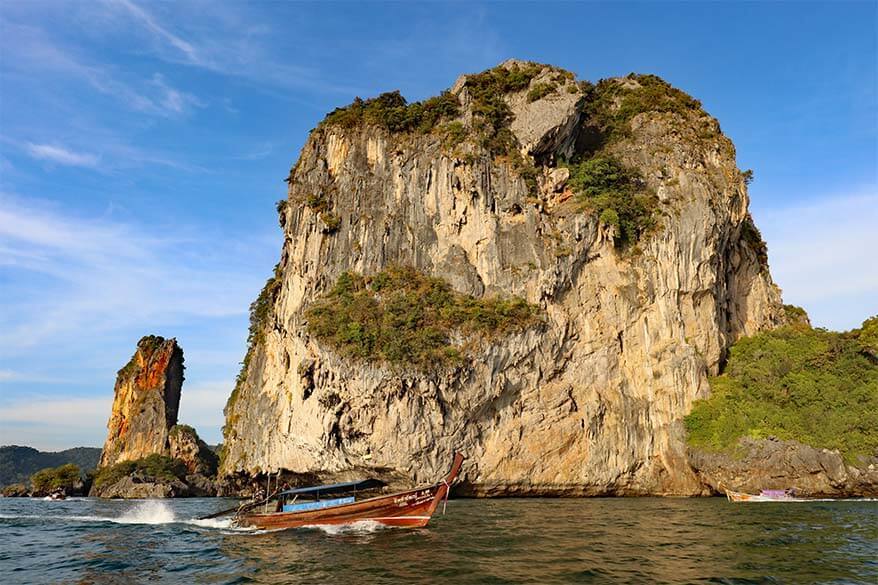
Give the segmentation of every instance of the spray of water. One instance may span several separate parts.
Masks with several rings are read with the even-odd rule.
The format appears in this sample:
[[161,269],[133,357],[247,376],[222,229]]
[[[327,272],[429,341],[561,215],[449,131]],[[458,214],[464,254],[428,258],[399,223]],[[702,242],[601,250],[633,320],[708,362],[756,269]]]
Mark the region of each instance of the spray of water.
[[164,501],[148,500],[139,503],[133,508],[112,521],[122,524],[140,524],[155,525],[172,523],[176,521],[173,511]]

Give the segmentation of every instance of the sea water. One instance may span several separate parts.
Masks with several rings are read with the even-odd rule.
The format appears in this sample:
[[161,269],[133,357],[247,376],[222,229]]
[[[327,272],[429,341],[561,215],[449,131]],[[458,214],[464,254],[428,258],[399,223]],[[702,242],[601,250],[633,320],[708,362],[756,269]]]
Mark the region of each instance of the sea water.
[[846,501],[734,504],[720,498],[698,499],[645,498],[450,500],[445,516],[437,515],[424,529],[391,529],[367,521],[346,527],[312,527],[271,533],[233,528],[228,519],[195,520],[200,516],[235,506],[235,500],[213,499],[109,501],[83,498],[57,501],[0,498],[0,584],[53,583],[346,583],[535,583],[878,583],[878,501]]

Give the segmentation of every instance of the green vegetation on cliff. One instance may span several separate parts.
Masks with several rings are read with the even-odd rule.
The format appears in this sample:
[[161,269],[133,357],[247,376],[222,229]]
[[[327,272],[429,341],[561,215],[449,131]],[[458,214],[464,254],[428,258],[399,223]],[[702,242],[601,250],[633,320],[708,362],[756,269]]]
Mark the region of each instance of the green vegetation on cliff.
[[459,115],[459,101],[457,97],[447,92],[421,102],[408,103],[398,90],[384,93],[377,97],[365,100],[358,98],[351,104],[345,107],[339,108],[328,114],[323,123],[348,128],[352,128],[363,124],[381,127],[393,133],[417,131],[423,133],[429,132],[443,119],[451,119]]
[[111,466],[99,469],[94,478],[94,486],[99,487],[112,484],[126,477],[136,473],[146,479],[171,481],[185,477],[187,469],[182,462],[160,454],[153,454],[144,458],[133,461],[124,461]]
[[[602,79],[595,86],[585,81],[581,84],[585,97],[584,111],[587,117],[587,123],[597,134],[592,150],[581,154],[576,164],[569,165],[571,173],[569,184],[585,208],[593,211],[602,223],[616,227],[615,245],[621,249],[637,242],[641,236],[656,224],[659,201],[635,170],[627,168],[615,158],[613,146],[631,137],[631,120],[639,114],[650,112],[671,113],[687,118],[693,114],[699,117],[706,117],[700,102],[655,75],[642,75],[633,73],[624,78]],[[764,253],[764,243],[760,249],[755,240],[761,241],[761,237],[753,226],[744,236],[752,236],[754,250]],[[706,118],[706,125],[699,131],[706,136],[715,133],[712,119]]]
[[0,494],[4,497],[27,497],[29,493],[29,487],[23,483],[11,483],[13,484],[4,485]]
[[586,85],[586,111],[606,135],[607,140],[616,140],[630,133],[629,123],[636,115],[647,112],[666,112],[685,116],[691,113],[706,115],[699,100],[674,87],[656,75],[632,73],[621,79],[602,79],[595,85]]
[[[165,341],[164,337],[153,335],[146,335],[141,338],[137,344],[138,351],[147,356],[154,354],[161,346]],[[128,361],[116,374],[122,378],[130,376],[137,368],[137,350]]]
[[515,151],[518,143],[510,128],[513,114],[505,99],[506,94],[526,89],[532,80],[545,66],[533,62],[522,66],[515,65],[509,68],[498,66],[478,74],[468,75],[465,84],[472,100],[473,128],[479,137],[480,145],[494,155],[503,155]]
[[872,358],[878,360],[878,315],[868,319],[862,324],[861,328],[851,332],[851,336],[855,339],[864,352]]
[[810,327],[810,320],[804,308],[795,305],[785,304],[783,307],[785,320],[787,325],[793,325],[797,326]]
[[74,485],[81,481],[81,474],[80,469],[76,464],[69,463],[53,468],[49,468],[43,469],[35,473],[31,478],[31,484],[35,492],[42,493],[47,493],[59,488],[63,488],[72,489]]
[[173,425],[169,430],[169,435],[174,436],[183,434],[187,434],[192,436],[196,440],[200,439],[197,432],[192,426],[185,424],[178,424]]
[[227,422],[223,429],[224,438],[226,437],[235,418],[230,417],[242,386],[246,378],[248,367],[257,347],[262,343],[269,320],[273,310],[273,306],[281,289],[281,269],[279,263],[274,268],[273,275],[268,279],[256,300],[250,305],[249,326],[247,342],[247,349],[233,390],[224,409]]
[[477,337],[489,338],[521,330],[538,323],[537,308],[520,298],[476,298],[455,292],[444,280],[427,276],[411,268],[392,267],[369,277],[344,272],[330,291],[307,310],[308,330],[315,337],[348,357],[389,362],[396,365],[410,364],[420,367],[460,363],[466,350],[466,342],[458,339]]
[[534,85],[534,87],[527,94],[528,102],[533,102],[543,98],[557,91],[558,87],[556,83],[551,82],[549,83],[542,82]]
[[768,255],[767,246],[762,236],[760,231],[753,220],[751,215],[748,213],[741,226],[741,238],[747,243],[750,248],[756,255],[760,265],[763,269],[767,269],[768,263]]
[[[447,92],[421,102],[408,103],[399,91],[388,92],[366,100],[358,98],[350,105],[335,110],[326,116],[322,124],[348,128],[364,125],[377,126],[395,134],[409,132],[428,133],[435,130],[447,148],[452,148],[470,137],[493,156],[507,156],[513,167],[535,191],[535,170],[530,162],[525,160],[518,151],[518,142],[510,129],[513,114],[503,97],[510,93],[527,89],[530,83],[546,66],[534,62],[508,67],[498,66],[480,73],[467,76],[466,87],[472,102],[473,121],[470,129],[454,119],[460,115],[460,102],[457,96]],[[569,72],[559,71],[550,83],[537,84],[528,94],[528,100],[534,101],[556,90],[559,84],[573,77]]]
[[658,207],[658,198],[647,189],[636,172],[626,168],[614,158],[606,155],[597,155],[577,164],[569,165],[570,177],[568,182],[583,206],[594,211],[601,222],[616,227],[615,243],[617,247],[623,247],[638,240],[643,233],[655,225],[655,214]]
[[[466,141],[481,147],[485,153],[506,161],[526,183],[531,193],[537,198],[539,170],[530,158],[521,154],[520,145],[511,128],[513,112],[506,100],[510,93],[527,91],[527,102],[538,101],[563,87],[584,94],[583,108],[587,124],[596,135],[596,142],[584,152],[577,153],[571,166],[571,184],[584,208],[593,211],[601,222],[616,227],[615,244],[621,249],[628,247],[655,225],[659,202],[633,169],[626,169],[613,155],[613,145],[631,137],[631,119],[642,113],[670,113],[696,126],[701,138],[715,138],[719,131],[718,124],[704,112],[700,102],[655,75],[632,73],[623,78],[602,79],[596,85],[588,82],[574,83],[572,73],[537,63],[527,62],[495,67],[466,77],[465,90],[473,118],[466,126],[460,120],[460,102],[456,96],[447,92],[423,102],[408,104],[397,90],[366,100],[357,99],[353,104],[330,113],[322,124],[351,128],[363,124],[382,127],[393,133],[435,131],[447,149]],[[751,219],[744,223],[742,235],[759,257],[763,265],[768,265],[765,244]],[[334,232],[339,226],[339,219],[330,213],[321,194],[305,202],[321,214],[326,232]],[[548,69],[552,73],[533,81]],[[742,173],[745,180],[752,174]],[[474,159],[479,154],[467,153]]]
[[696,402],[691,413],[685,420],[691,445],[716,450],[733,449],[740,437],[763,438],[773,436],[780,439],[793,440],[818,448],[838,449],[849,459],[860,454],[873,455],[878,449],[878,361],[875,354],[875,337],[878,332],[878,317],[872,317],[859,329],[844,333],[813,329],[801,322],[739,340],[732,348],[724,373],[711,379],[712,397]]

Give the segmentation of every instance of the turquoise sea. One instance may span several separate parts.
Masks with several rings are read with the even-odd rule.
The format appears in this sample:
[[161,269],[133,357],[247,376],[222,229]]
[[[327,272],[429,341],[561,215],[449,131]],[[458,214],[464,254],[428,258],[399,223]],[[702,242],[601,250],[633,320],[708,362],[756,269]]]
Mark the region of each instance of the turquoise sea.
[[55,583],[98,584],[179,583],[259,583],[286,584],[435,583],[454,584],[515,583],[878,583],[878,501],[732,504],[721,498],[693,499],[638,498],[450,500],[445,516],[437,515],[426,529],[383,529],[366,523],[343,528],[310,528],[267,533],[231,529],[226,521],[194,521],[195,517],[233,506],[233,500],[216,499],[105,501],[83,498],[60,502],[0,498],[0,584]]

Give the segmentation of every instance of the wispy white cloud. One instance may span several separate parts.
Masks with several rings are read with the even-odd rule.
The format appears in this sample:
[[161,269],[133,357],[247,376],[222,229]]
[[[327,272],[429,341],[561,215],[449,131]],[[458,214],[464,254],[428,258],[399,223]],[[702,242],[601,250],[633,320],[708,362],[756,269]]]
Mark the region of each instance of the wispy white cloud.
[[193,95],[177,90],[166,83],[164,77],[160,74],[153,75],[153,84],[157,86],[161,92],[159,103],[166,111],[180,114],[192,107],[205,107],[204,103]]
[[274,151],[274,145],[268,141],[254,146],[250,151],[231,157],[236,160],[258,160],[263,159],[271,155]]
[[89,167],[95,167],[100,160],[99,156],[92,154],[72,151],[62,146],[47,144],[40,144],[26,143],[26,150],[31,157],[41,160],[68,166]]
[[[57,165],[87,168],[106,174],[111,174],[148,166],[158,166],[190,173],[212,173],[210,169],[187,160],[187,154],[147,150],[124,143],[112,132],[98,126],[79,127],[76,132],[67,132],[71,139],[71,143],[61,144],[57,142],[35,142],[18,140],[7,136],[0,135],[0,144],[5,144],[33,159],[46,162],[51,166]],[[0,168],[7,173],[7,177],[20,169],[16,169],[4,158],[0,158]],[[50,129],[42,130],[26,128],[18,131],[44,136],[52,134]],[[88,150],[81,145],[88,144]]]
[[818,201],[810,201],[784,208],[758,209],[754,212],[758,224],[767,242],[772,275],[783,289],[785,302],[801,305],[808,309],[815,324],[836,329],[849,329],[857,326],[868,316],[878,313],[878,270],[874,269],[878,247],[878,192],[869,187],[856,194],[826,197]]
[[105,427],[109,416],[112,397],[94,398],[69,397],[65,398],[53,397],[32,397],[6,404],[0,404],[0,423],[54,423],[66,420],[66,424],[78,428],[84,428]]
[[71,382],[71,380],[47,376],[40,373],[35,373],[9,369],[0,369],[0,383],[9,382],[31,382],[43,384],[56,384],[63,385]]
[[[167,22],[172,18],[160,11],[155,4],[149,5],[128,0],[112,0],[106,4],[112,10],[123,13],[145,34],[153,54],[167,63],[197,67],[218,74],[239,79],[262,89],[301,89],[319,92],[340,93],[352,95],[358,93],[357,89],[345,84],[331,81],[312,66],[292,62],[275,54],[273,48],[278,39],[269,24],[259,21],[254,11],[232,3],[203,5],[199,3],[181,3],[173,5],[173,26]],[[296,38],[296,34],[288,29],[283,32],[284,39]],[[197,20],[198,26],[187,24]]]
[[21,397],[12,402],[0,403],[0,445],[15,444],[23,444],[45,450],[62,450],[76,445],[101,446],[106,435],[106,426],[112,403],[112,394],[100,398],[33,396]]
[[175,88],[162,76],[157,74],[147,79],[141,79],[128,74],[124,75],[113,66],[91,61],[74,48],[61,45],[59,41],[41,29],[33,26],[9,23],[4,23],[0,48],[5,56],[0,65],[4,70],[15,71],[28,76],[48,73],[78,80],[87,84],[95,90],[114,99],[120,104],[130,110],[158,116],[176,116],[187,112],[193,107],[203,107],[203,103],[191,94]]
[[83,218],[64,214],[56,209],[6,195],[0,197],[0,269],[8,275],[10,284],[5,287],[4,311],[0,318],[0,354],[9,354],[39,344],[75,337],[85,331],[90,335],[137,326],[148,330],[160,323],[243,315],[259,282],[264,280],[263,268],[252,266],[252,254],[265,253],[275,247],[267,237],[227,243],[217,234],[191,230],[179,225],[157,226],[152,232],[137,224],[105,218]]
[[149,12],[129,0],[114,0],[114,2],[126,10],[139,22],[155,35],[182,53],[191,62],[195,64],[202,64],[201,58],[198,51],[191,43],[172,33],[157,22]]
[[[66,395],[52,396],[37,394],[21,396],[12,401],[0,402],[0,444],[25,444],[43,449],[63,449],[80,444],[101,446],[105,437],[113,399],[112,388],[108,387],[101,397],[86,397]],[[185,380],[181,394],[179,422],[194,426],[203,439],[213,444],[221,441],[221,429],[224,422],[223,409],[234,384],[232,380],[189,383]],[[0,370],[0,383],[4,379]]]

